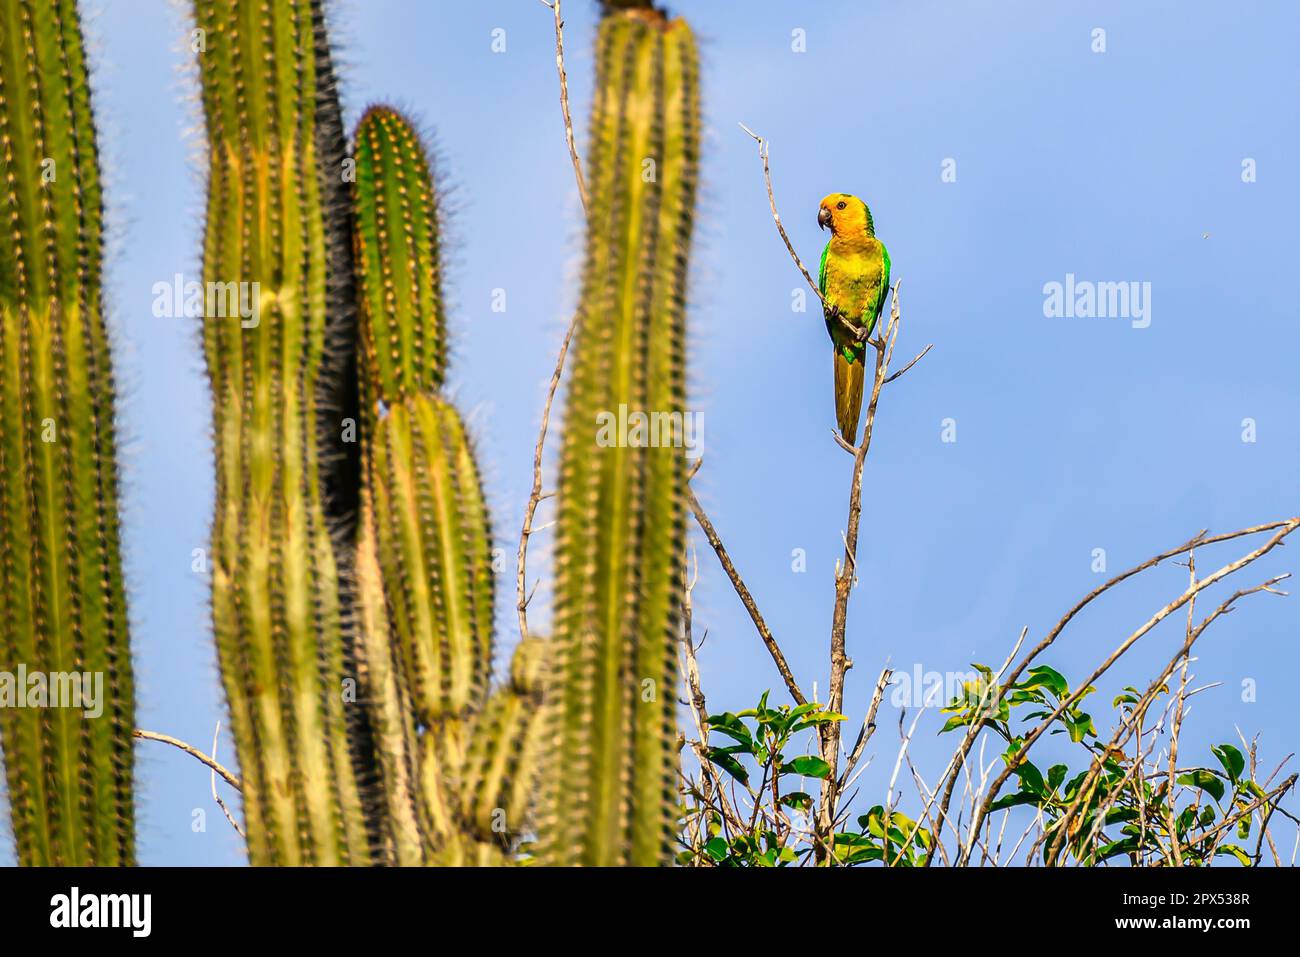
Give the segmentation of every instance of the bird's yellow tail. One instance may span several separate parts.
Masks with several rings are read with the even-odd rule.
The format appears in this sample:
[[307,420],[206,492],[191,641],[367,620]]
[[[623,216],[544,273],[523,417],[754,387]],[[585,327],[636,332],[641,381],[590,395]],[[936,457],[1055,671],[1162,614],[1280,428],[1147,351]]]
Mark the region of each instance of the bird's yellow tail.
[[834,355],[835,392],[837,423],[843,439],[851,445],[856,444],[856,431],[862,402],[864,379],[864,363],[862,355],[851,363],[843,355],[841,350],[837,345]]

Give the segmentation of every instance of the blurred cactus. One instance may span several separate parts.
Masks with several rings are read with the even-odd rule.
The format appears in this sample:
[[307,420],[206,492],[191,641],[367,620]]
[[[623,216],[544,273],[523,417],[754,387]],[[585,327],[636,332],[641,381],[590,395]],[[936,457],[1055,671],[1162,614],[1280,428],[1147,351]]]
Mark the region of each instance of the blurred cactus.
[[686,271],[695,204],[699,135],[698,62],[690,27],[650,9],[621,10],[608,6],[600,24],[587,176],[591,202],[577,339],[564,430],[558,510],[554,716],[545,773],[546,806],[540,823],[543,860],[550,864],[666,864],[672,857],[676,810],[676,645],[680,614],[680,567],[685,545],[686,464],[682,448],[596,441],[599,417],[626,409],[683,423]]
[[[95,133],[79,17],[74,0],[0,0],[0,170],[8,221],[0,233],[0,672],[45,678],[49,708],[0,700],[0,734],[18,862],[31,865],[118,865],[134,863],[133,741],[134,696],[119,542],[112,371],[101,289],[102,204]],[[87,696],[99,689],[101,714],[53,699],[72,677]],[[30,697],[34,686],[20,678],[17,693]]]
[[432,176],[426,154],[410,124],[392,109],[379,107],[367,111],[356,131],[355,243],[360,309],[361,392],[364,399],[366,483],[393,629],[418,719],[425,728],[446,717],[463,716],[481,703],[491,666],[493,594],[488,517],[474,458],[457,411],[435,394],[443,378],[444,314],[439,267],[439,228]]
[[429,160],[416,133],[406,119],[389,107],[369,108],[359,123],[354,138],[356,177],[354,195],[355,241],[359,294],[361,298],[363,389],[372,389],[376,398],[390,404],[406,396],[437,392],[443,383],[446,347],[441,283],[438,210]]
[[[369,737],[354,708],[343,707],[352,656],[346,626],[352,592],[341,586],[340,561],[348,559],[350,526],[342,516],[355,489],[347,447],[338,441],[346,426],[350,343],[354,342],[350,254],[342,163],[345,150],[320,3],[309,0],[195,0],[195,19],[205,41],[198,54],[210,168],[204,270],[208,299],[202,334],[213,396],[217,473],[216,510],[212,533],[212,619],[241,770],[250,860],[255,864],[363,864],[371,860],[358,758]],[[241,309],[221,308],[235,289]]]
[[543,706],[544,676],[548,642],[530,637],[519,644],[514,652],[508,684],[493,693],[476,722],[463,763],[458,785],[461,820],[472,836],[480,842],[491,842],[503,829],[514,830],[527,816],[545,717]]
[[477,470],[465,431],[454,408],[436,396],[418,394],[390,407],[367,442],[368,480],[380,562],[387,593],[393,634],[398,644],[417,719],[425,727],[435,727],[442,719],[462,717],[482,703],[491,664],[493,593],[489,527]]
[[384,799],[394,817],[408,823],[395,834],[394,857],[398,863],[507,864],[511,835],[523,824],[540,706],[538,681],[539,655],[532,645],[521,646],[519,675],[489,698],[494,602],[490,523],[473,452],[458,412],[436,393],[444,378],[445,334],[440,268],[439,217],[430,161],[409,121],[388,107],[374,107],[363,116],[356,133],[355,244],[360,310],[360,358],[364,456],[363,517],[357,566],[377,572],[362,583],[368,632],[364,641],[368,696],[396,750],[381,759]]

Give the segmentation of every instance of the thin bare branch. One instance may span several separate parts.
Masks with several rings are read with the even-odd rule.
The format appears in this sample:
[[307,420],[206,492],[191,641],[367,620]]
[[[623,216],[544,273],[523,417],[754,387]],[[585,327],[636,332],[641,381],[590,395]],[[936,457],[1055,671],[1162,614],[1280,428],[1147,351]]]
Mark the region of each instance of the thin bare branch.
[[[1115,576],[1089,593],[1069,610],[1046,635],[1016,666],[1002,682],[997,693],[999,699],[1007,694],[1010,688],[1041,653],[1053,644],[1071,621],[1088,605],[1110,589],[1130,578],[1169,559],[1198,548],[1264,532],[1287,528],[1287,534],[1300,525],[1300,518],[1292,518],[1254,526],[1228,533],[1207,537],[1204,529],[1181,545],[1161,553]],[[960,768],[974,741],[987,724],[988,719],[985,715],[970,725],[941,783],[943,794],[937,815],[941,824],[947,816]],[[932,847],[925,860],[926,865],[932,863],[935,851]]]
[[[1300,526],[1300,518],[1286,523],[1264,544],[1246,555],[1224,566],[1192,585],[1178,597],[1164,606],[1120,644],[1103,663],[1099,666],[1034,729],[1026,737],[1015,762],[1009,762],[994,782],[972,822],[972,832],[977,832],[983,816],[987,814],[1001,787],[1027,757],[1027,753],[1063,712],[1081,698],[1088,688],[1143,636],[1172,613],[1185,605],[1190,598],[1205,588],[1248,565],[1269,552]],[[965,863],[968,853],[958,861]]]
[[865,717],[854,744],[845,762],[844,770],[840,776],[837,787],[842,791],[876,729],[876,717],[890,678],[893,673],[891,669],[885,667],[880,674]]
[[[739,127],[757,142],[771,214],[780,236],[790,256],[812,290],[822,304],[824,312],[827,306],[821,290],[796,252],[783,224],[775,202],[768,155],[768,144],[765,139],[740,122]],[[857,325],[831,307],[832,313],[843,328],[847,331],[859,342],[867,341],[869,333],[865,328]]]
[[[216,784],[217,772],[213,766],[210,770],[210,779],[211,793],[214,800],[222,810],[225,817],[242,839],[247,836],[222,798],[218,793]],[[215,764],[217,752],[221,723],[219,719],[215,725],[213,742],[211,750],[212,758]]]
[[807,702],[777,642],[759,610],[752,595],[731,560],[716,530],[692,490],[688,487],[689,504],[695,517],[752,620],[762,641],[767,648],[792,698],[801,705]]
[[[844,534],[844,554],[835,577],[835,594],[830,647],[830,673],[828,693],[828,709],[835,712],[842,711],[845,676],[851,665],[845,650],[846,642],[848,599],[855,580],[856,556],[861,519],[862,473],[873,435],[877,407],[900,326],[900,304],[897,282],[894,288],[888,326],[882,337],[870,340],[876,355],[874,378],[861,441],[855,450],[848,509],[847,528]],[[831,767],[819,793],[817,816],[818,841],[815,852],[819,861],[825,860],[834,823],[839,796],[838,764],[841,729],[839,721],[819,727],[822,760]]]
[[570,109],[566,70],[564,61],[563,34],[564,23],[561,13],[561,0],[541,0],[544,5],[552,9],[555,23],[556,62],[560,91],[560,100],[567,144],[584,213],[589,210],[589,201],[580,159],[577,148]]
[[[1270,579],[1258,586],[1237,591],[1223,602],[1199,624],[1188,631],[1185,640],[1175,655],[1150,684],[1147,690],[1133,706],[1114,733],[1109,743],[1102,751],[1103,755],[1123,748],[1136,729],[1140,728],[1143,716],[1178,667],[1179,662],[1187,659],[1194,644],[1212,623],[1231,610],[1239,599],[1260,592],[1275,592],[1273,586],[1290,576],[1285,574]],[[1048,850],[1048,863],[1054,863],[1062,850],[1061,842],[1104,769],[1104,762],[1100,756],[1090,767],[1076,797],[1060,820]],[[1098,824],[1104,824],[1104,813],[1109,807],[1102,807],[1097,814]],[[1141,760],[1136,756],[1130,774],[1140,766]],[[1189,589],[1194,589],[1197,583],[1193,572]],[[1195,599],[1194,590],[1188,605]],[[1171,788],[1174,779],[1171,773],[1170,782]]]
[[152,740],[171,745],[190,755],[219,775],[231,786],[237,790],[242,792],[241,780],[213,758],[194,747],[176,738],[160,733],[139,729],[135,729],[133,733],[134,737],[147,740]]
[[[552,405],[561,380],[567,353],[579,323],[580,311],[576,308],[566,331],[556,362],[544,406],[533,461],[533,481],[523,520],[517,554],[516,606],[521,639],[529,638],[527,608],[531,597],[526,587],[526,564],[529,539],[534,530],[533,523],[539,503],[542,499],[542,461]],[[585,215],[589,206],[587,192],[574,136],[563,53],[563,20],[561,14],[561,0],[541,1],[553,11],[555,23],[557,69],[559,77],[561,106],[567,142]]]
[[783,224],[775,202],[768,156],[768,145],[765,138],[754,132],[741,122],[739,127],[757,142],[772,216],[781,237],[793,261],[804,277],[810,288],[824,305],[825,301],[821,291],[795,250]]
[[898,371],[890,375],[884,380],[884,384],[888,384],[899,378],[914,366],[933,348],[933,343],[926,345],[914,358]]

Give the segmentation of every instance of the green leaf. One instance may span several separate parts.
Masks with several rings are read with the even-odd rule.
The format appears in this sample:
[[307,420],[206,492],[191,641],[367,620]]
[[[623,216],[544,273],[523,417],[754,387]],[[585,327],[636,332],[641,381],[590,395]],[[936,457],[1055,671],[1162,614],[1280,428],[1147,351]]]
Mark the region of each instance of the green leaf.
[[710,731],[717,732],[732,738],[752,751],[753,745],[752,736],[740,717],[732,713],[728,712],[723,714],[710,716],[706,719]]
[[885,836],[883,825],[883,806],[877,804],[864,815],[860,815],[857,819],[859,826],[880,839]]
[[823,711],[808,715],[794,725],[791,729],[792,734],[817,725],[826,724],[846,720],[844,715],[828,711]]
[[1139,816],[1139,812],[1136,808],[1126,807],[1113,807],[1105,814],[1105,821],[1107,825],[1136,820]]
[[956,714],[949,718],[937,733],[942,734],[954,729],[965,725],[971,723],[971,717],[965,714]]
[[830,772],[830,768],[827,762],[820,758],[812,755],[803,755],[794,758],[784,764],[780,773],[785,774],[792,773],[819,779],[826,778]]
[[781,795],[779,804],[799,810],[807,811],[811,809],[812,805],[812,797],[808,793],[800,791],[796,791]]
[[1064,800],[1073,801],[1077,796],[1078,791],[1089,772],[1085,770],[1080,772],[1065,785],[1063,792]]
[[1139,839],[1132,837],[1127,837],[1118,841],[1106,845],[1099,850],[1097,857],[1097,861],[1103,861],[1115,856],[1136,851],[1139,846]]
[[1224,782],[1214,773],[1205,769],[1198,769],[1182,776],[1177,779],[1178,784],[1194,786],[1212,795],[1216,801],[1221,800],[1225,792]]
[[1049,768],[1047,779],[1047,784],[1049,793],[1054,793],[1064,780],[1065,776],[1068,772],[1068,767],[1063,764],[1057,764]]
[[720,767],[741,783],[747,785],[749,780],[748,772],[740,762],[724,749],[716,748],[710,748],[708,754],[710,762]]
[[715,861],[720,862],[726,859],[729,850],[727,842],[722,837],[715,837],[708,842],[704,847],[705,853]]
[[1210,748],[1225,769],[1230,782],[1236,783],[1245,767],[1245,759],[1241,752],[1235,747],[1229,744],[1224,744]]
[[1253,861],[1249,854],[1240,846],[1232,844],[1222,844],[1216,850],[1216,855],[1229,855],[1233,856],[1244,866],[1249,867],[1253,866]]
[[1095,735],[1092,718],[1088,713],[1077,712],[1073,717],[1067,715],[1063,717],[1068,729],[1072,742],[1079,743],[1089,734]]
[[1038,768],[1030,762],[1025,761],[1014,768],[1014,773],[1019,777],[1022,789],[1041,796],[1045,795],[1044,786],[1044,780]]
[[1028,669],[1030,677],[1018,683],[1015,687],[1025,689],[1041,686],[1046,686],[1061,699],[1069,694],[1068,682],[1061,674],[1048,666],[1043,665]]
[[1014,706],[1030,702],[1042,705],[1046,705],[1046,700],[1042,693],[1036,689],[1018,689],[1012,691],[1007,697],[1008,702]]
[[743,748],[746,753],[752,753],[754,749],[754,742],[747,730],[742,727],[738,730],[730,727],[712,727],[710,732],[715,732],[731,738],[736,741]]
[[1037,805],[1043,799],[1038,795],[1023,790],[998,798],[990,807],[990,813],[1014,806],[1029,804]]
[[1129,687],[1125,689],[1127,693],[1123,693],[1115,697],[1112,702],[1112,707],[1117,707],[1122,703],[1132,705],[1136,705],[1139,700],[1137,689]]
[[881,860],[883,857],[883,850],[877,846],[868,846],[853,851],[848,857],[844,859],[845,864],[855,864]]

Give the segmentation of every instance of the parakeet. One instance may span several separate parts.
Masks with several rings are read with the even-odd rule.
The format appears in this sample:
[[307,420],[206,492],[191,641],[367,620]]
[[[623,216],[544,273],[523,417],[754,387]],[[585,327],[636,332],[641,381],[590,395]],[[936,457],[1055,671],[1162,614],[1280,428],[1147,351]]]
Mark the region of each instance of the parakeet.
[[856,432],[862,401],[865,372],[866,342],[856,342],[835,313],[871,333],[883,309],[890,282],[890,259],[884,244],[875,237],[873,218],[869,208],[863,200],[847,193],[831,193],[820,202],[818,226],[831,229],[831,237],[822,253],[818,284],[825,302],[824,317],[834,348],[834,374],[837,423],[844,441],[856,444]]

